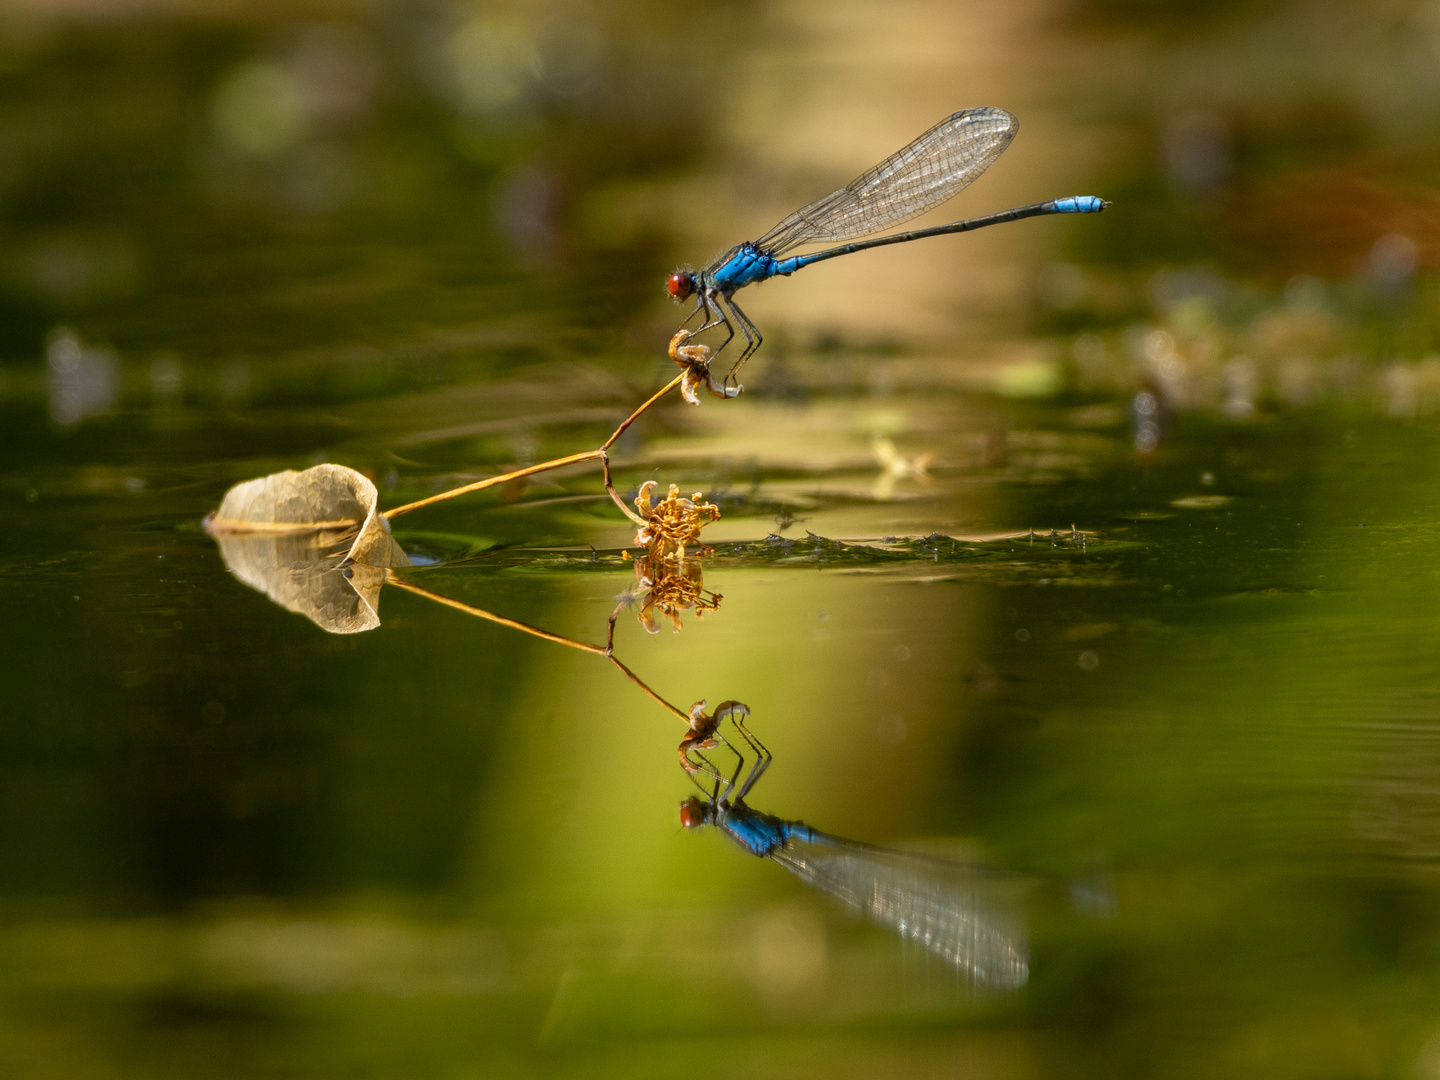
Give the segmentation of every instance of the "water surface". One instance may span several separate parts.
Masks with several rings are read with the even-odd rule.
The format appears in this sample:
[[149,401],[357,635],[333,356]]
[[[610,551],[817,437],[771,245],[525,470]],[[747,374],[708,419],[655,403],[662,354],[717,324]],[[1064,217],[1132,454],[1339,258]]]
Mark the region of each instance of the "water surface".
[[[1105,219],[863,266],[763,290],[767,343],[738,400],[661,404],[616,445],[617,486],[674,483],[719,505],[702,576],[719,608],[648,634],[633,603],[616,621],[614,656],[672,706],[742,700],[775,763],[748,798],[753,808],[854,840],[984,865],[1028,954],[1028,981],[998,991],[707,831],[681,830],[680,720],[607,661],[385,585],[375,630],[334,635],[236,580],[200,524],[234,482],[329,460],[362,471],[388,507],[543,458],[590,449],[674,370],[662,350],[676,316],[659,297],[663,275],[867,165],[946,111],[884,72],[948,70],[976,44],[953,28],[881,38],[856,10],[610,7],[590,22],[435,7],[368,17],[40,19],[7,36],[0,131],[15,150],[0,200],[10,259],[0,284],[3,718],[0,732],[0,1060],[17,1076],[877,1075],[1431,1076],[1440,1071],[1436,620],[1437,388],[1427,197],[1426,108],[1391,109],[1392,124],[1306,125],[1327,93],[1357,118],[1409,97],[1377,76],[1398,47],[1346,35],[1343,4],[1294,51],[1330,82],[1264,81],[1258,61],[1205,98],[1203,73],[1264,51],[1306,17],[1287,7],[1208,6],[1182,28],[1123,4],[1009,12],[971,28],[990,59],[953,108],[1014,90],[1035,150],[995,178],[995,206],[1091,187],[1118,202]],[[408,580],[464,604],[592,645],[636,579],[628,526],[585,465],[396,519]],[[728,112],[671,91],[723,67],[795,78],[796,131],[832,85],[877,104],[861,121],[884,142],[852,161],[846,138],[790,138],[766,92],[739,94]],[[1322,235],[1266,211],[1307,185],[1360,198],[1369,200]],[[1027,39],[1067,60],[1069,98],[1038,74]],[[1347,39],[1368,65],[1327,64]],[[919,281],[922,315],[895,302]]]

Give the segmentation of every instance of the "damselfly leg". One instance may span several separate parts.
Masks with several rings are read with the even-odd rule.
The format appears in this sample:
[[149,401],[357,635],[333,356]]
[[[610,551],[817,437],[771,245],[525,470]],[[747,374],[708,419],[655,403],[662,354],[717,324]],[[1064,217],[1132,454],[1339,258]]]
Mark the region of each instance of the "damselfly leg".
[[[692,729],[681,742],[679,749],[680,763],[692,780],[704,791],[704,786],[696,775],[700,773],[724,783],[723,793],[717,785],[716,800],[728,803],[731,792],[736,791],[747,762],[747,756],[721,735],[718,729],[727,718],[753,753],[749,770],[733,801],[737,804],[741,803],[770,765],[772,758],[768,750],[744,723],[749,714],[748,706],[736,701],[726,701],[707,717],[698,706],[692,712]],[[714,748],[724,745],[736,758],[734,770],[727,779],[723,776],[713,762],[700,751]]]
[[[723,745],[734,753],[739,761],[734,774],[727,783],[727,792],[733,785],[745,758],[717,731],[720,721],[734,703],[726,702],[712,714],[705,714],[704,709],[705,702],[701,701],[692,706],[688,718],[690,729],[678,744],[677,755],[682,768],[693,778],[698,771],[722,779],[723,775],[700,751],[713,749]],[[702,764],[697,764],[694,759],[698,759]]]
[[721,296],[716,295],[713,302],[716,313],[716,317],[695,331],[697,335],[703,331],[722,324],[726,327],[727,337],[712,351],[711,360],[721,352],[733,339],[735,335],[735,329],[734,324],[726,310]]
[[731,712],[730,717],[733,725],[755,754],[755,761],[738,792],[734,801],[742,802],[771,764],[772,756],[768,750],[743,722],[744,717],[748,715],[749,710],[743,706]]
[[716,325],[718,320],[713,320],[710,306],[707,299],[702,291],[697,294],[697,305],[681,324],[682,328],[689,324],[693,318],[703,310],[705,317],[699,330],[695,331],[691,336],[710,326]]
[[739,323],[747,342],[746,347],[725,378],[727,384],[734,380],[739,370],[758,349],[763,342],[763,336],[757,327],[734,301],[732,297],[728,297],[728,306],[731,313]]
[[691,339],[723,323],[727,331],[727,337],[711,352],[711,359],[722,351],[735,337],[737,323],[747,342],[744,353],[725,381],[730,382],[735,372],[763,341],[756,327],[734,304],[733,298],[721,293],[710,294],[702,287],[697,294],[697,305],[680,325],[682,329],[703,311],[704,317],[700,326],[690,334]]
[[[745,759],[737,754],[737,764],[732,774],[727,777],[706,755],[697,751],[692,751],[694,759],[698,759],[698,764],[692,761],[687,769],[687,774],[700,792],[716,805],[728,803],[730,793],[734,788]],[[714,783],[709,786],[701,780],[702,775]],[[735,749],[726,744],[729,749]]]

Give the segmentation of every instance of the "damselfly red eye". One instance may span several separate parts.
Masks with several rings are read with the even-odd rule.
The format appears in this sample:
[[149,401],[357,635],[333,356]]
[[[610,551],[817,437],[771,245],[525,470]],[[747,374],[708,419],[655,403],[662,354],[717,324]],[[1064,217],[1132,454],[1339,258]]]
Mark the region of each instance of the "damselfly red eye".
[[693,796],[682,801],[680,808],[680,818],[682,826],[688,829],[704,824],[704,804],[697,798]]
[[693,276],[689,273],[678,272],[669,276],[666,285],[667,291],[672,298],[678,301],[682,301],[694,294],[695,288]]

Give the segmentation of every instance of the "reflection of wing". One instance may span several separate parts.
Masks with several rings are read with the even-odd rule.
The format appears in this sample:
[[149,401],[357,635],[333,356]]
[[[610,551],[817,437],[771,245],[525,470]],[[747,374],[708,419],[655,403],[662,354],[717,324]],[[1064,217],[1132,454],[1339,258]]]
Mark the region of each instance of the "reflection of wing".
[[900,852],[872,849],[812,832],[815,843],[806,843],[795,838],[769,855],[801,878],[967,971],[976,983],[1005,989],[1023,985],[1028,977],[1027,949],[1019,924],[1002,909],[992,887],[975,869]]
[[978,108],[955,113],[846,186],[792,213],[755,243],[756,248],[778,255],[808,242],[835,242],[855,238],[898,225],[950,199],[987,169],[1007,147],[1019,126],[1013,115],[997,108]]

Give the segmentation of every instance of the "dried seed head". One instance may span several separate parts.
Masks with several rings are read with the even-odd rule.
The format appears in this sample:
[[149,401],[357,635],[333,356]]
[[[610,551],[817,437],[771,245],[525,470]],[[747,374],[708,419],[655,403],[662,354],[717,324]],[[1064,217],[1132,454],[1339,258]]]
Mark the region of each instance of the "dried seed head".
[[699,405],[698,391],[702,386],[715,397],[726,398],[736,397],[743,391],[743,387],[718,384],[712,379],[709,369],[710,348],[704,345],[688,345],[684,343],[692,336],[690,331],[681,328],[673,335],[669,347],[669,354],[672,360],[685,370],[681,388],[682,395],[689,404]]
[[[636,544],[647,548],[647,555],[653,565],[667,559],[674,559],[677,564],[684,564],[687,547],[699,546],[701,531],[705,525],[721,518],[719,508],[713,504],[698,502],[703,497],[698,493],[691,499],[680,498],[678,485],[671,484],[667,495],[658,502],[652,502],[652,493],[658,485],[652,480],[643,485],[634,503],[645,523],[637,532]],[[709,554],[710,550],[700,545],[700,554]]]

